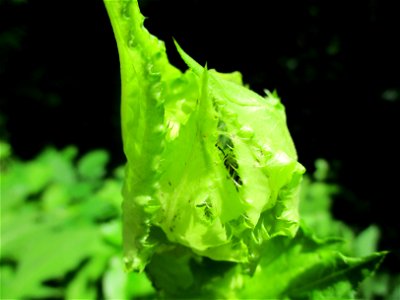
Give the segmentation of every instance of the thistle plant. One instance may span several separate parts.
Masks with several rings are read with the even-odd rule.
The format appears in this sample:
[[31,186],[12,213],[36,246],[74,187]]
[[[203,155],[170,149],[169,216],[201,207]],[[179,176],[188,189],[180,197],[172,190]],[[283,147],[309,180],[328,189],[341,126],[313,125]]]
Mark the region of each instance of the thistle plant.
[[117,42],[121,66],[122,96],[121,110],[124,151],[127,159],[123,192],[123,221],[124,259],[127,270],[147,273],[161,297],[196,298],[202,297],[223,298],[296,298],[352,296],[354,289],[362,279],[372,273],[385,253],[375,253],[363,258],[349,258],[339,252],[341,241],[337,238],[318,239],[301,220],[299,213],[299,190],[305,169],[298,161],[296,151],[286,124],[285,110],[277,94],[268,92],[262,97],[244,85],[240,72],[224,74],[197,63],[175,42],[177,50],[189,68],[185,73],[169,64],[164,43],[149,33],[143,25],[145,19],[140,11],[137,0],[119,1],[104,0]]

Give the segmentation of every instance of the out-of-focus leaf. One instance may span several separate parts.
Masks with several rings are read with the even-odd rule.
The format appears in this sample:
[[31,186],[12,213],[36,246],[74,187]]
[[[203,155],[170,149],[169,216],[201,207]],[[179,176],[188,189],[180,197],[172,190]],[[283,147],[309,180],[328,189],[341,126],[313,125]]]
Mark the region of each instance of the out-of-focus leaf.
[[303,297],[293,297],[299,299],[311,299],[315,300],[330,299],[356,299],[355,292],[352,285],[349,281],[340,281],[325,288],[312,290]]
[[[112,250],[104,247],[97,252],[93,254],[84,266],[80,269],[78,273],[67,287],[66,294],[66,299],[96,299],[97,291],[98,287],[97,285],[106,269],[107,264],[109,259],[112,254]],[[108,299],[118,299],[116,298],[105,298]],[[124,297],[119,298],[123,299]]]
[[52,175],[52,169],[47,165],[39,161],[33,161],[23,164],[14,160],[7,169],[7,172],[1,173],[1,201],[2,211],[19,205],[31,195],[36,194],[43,189],[50,182]]
[[394,277],[393,282],[392,286],[394,287],[393,289],[390,293],[388,299],[391,300],[396,300],[400,299],[400,275],[398,275],[395,279]]
[[124,275],[128,277],[126,291],[127,296],[133,297],[133,299],[137,298],[152,299],[156,299],[156,292],[151,282],[145,273],[134,273],[133,272]]
[[26,253],[20,256],[19,258],[15,275],[9,287],[9,293],[8,297],[20,298],[35,294],[35,290],[41,287],[43,281],[50,278],[57,278],[74,269],[83,259],[88,258],[95,254],[101,246],[96,228],[82,224],[82,226],[56,229],[36,232],[34,235],[25,238],[20,246]]
[[4,213],[1,220],[1,255],[5,257],[10,257],[14,259],[21,257],[26,253],[26,246],[33,241],[37,235],[40,235],[48,230],[55,225],[60,224],[59,220],[53,220],[50,222],[37,222],[37,220],[40,216],[33,205],[26,205],[26,207],[17,212],[7,213],[9,214]]
[[5,299],[5,295],[8,295],[9,293],[8,289],[12,282],[13,274],[13,268],[10,266],[3,263],[4,264],[0,266],[0,299]]
[[124,273],[123,269],[122,260],[117,256],[113,256],[109,261],[107,270],[104,275],[103,280],[103,287],[104,295],[106,299],[123,299],[126,295],[127,274]]
[[9,157],[10,157],[11,153],[12,153],[11,148],[11,146],[7,143],[4,142],[0,140],[0,160],[3,160]]
[[66,148],[61,151],[57,151],[57,150],[53,148],[49,148],[39,155],[36,160],[41,162],[45,165],[51,168],[52,172],[51,172],[53,180],[66,186],[69,186],[76,183],[76,172],[73,163],[74,158],[76,157],[78,152],[76,148],[72,146]]
[[366,256],[371,254],[378,250],[378,244],[380,236],[380,232],[378,227],[374,225],[371,225],[366,229],[359,234],[354,240],[353,244],[354,254],[358,257]]
[[[372,225],[356,236],[350,227],[334,218],[330,211],[331,205],[335,195],[340,191],[338,186],[324,181],[329,176],[329,166],[327,162],[321,159],[316,162],[316,170],[313,177],[307,176],[304,180],[302,186],[300,211],[303,221],[303,227],[305,227],[317,237],[322,239],[335,236],[339,238],[343,241],[342,245],[337,249],[349,255],[361,258],[371,255],[378,249],[378,243],[380,235],[379,227]],[[384,274],[378,274],[377,276],[366,278],[358,288],[354,297],[365,299],[375,299],[375,297],[384,297],[390,294],[389,287],[393,285]],[[336,297],[343,298],[344,295],[340,296],[340,291],[344,291],[345,284],[342,282],[338,285],[334,285],[324,291],[313,294],[314,298],[329,297],[330,293],[338,293]]]
[[99,179],[105,174],[105,168],[107,163],[109,159],[109,156],[107,152],[103,150],[96,150],[91,152],[90,152],[81,158],[78,163],[78,171],[79,175],[88,180]]
[[313,175],[314,178],[318,181],[323,181],[326,179],[327,179],[329,172],[329,165],[327,161],[323,159],[318,159],[315,161],[315,165],[316,169]]
[[147,297],[151,296],[155,297],[155,291],[150,281],[147,277],[145,273],[128,273],[124,272],[121,257],[115,256],[110,259],[108,269],[105,273],[103,278],[103,282],[104,294],[106,299],[123,299],[127,298],[131,299],[135,299],[138,297]]
[[121,235],[122,230],[121,221],[120,223],[118,219],[111,222],[108,222],[100,225],[100,230],[104,240],[108,243],[118,248],[122,245],[122,233]]
[[145,273],[128,273],[124,272],[123,267],[122,261],[120,256],[113,256],[109,262],[108,270],[105,273],[103,279],[103,284],[104,294],[106,299],[137,299],[137,297],[143,297],[147,299],[151,295],[153,300],[155,297],[155,291],[150,281],[147,277]]
[[119,207],[121,205],[122,199],[121,188],[122,190],[122,179],[120,180],[114,180],[107,179],[102,182],[102,185],[100,189],[96,193],[99,198],[103,201],[113,204],[115,207]]
[[[389,295],[391,294],[390,289],[392,285],[392,280],[386,272],[382,274],[376,274],[373,278],[369,278],[363,282],[360,286],[358,290],[358,294],[360,299],[365,299],[372,300],[378,297],[382,297],[382,299],[390,299]],[[400,299],[399,297],[395,299]]]
[[325,182],[322,180],[328,176],[328,163],[320,159],[318,164],[316,162],[316,170],[313,177],[318,179],[316,181],[309,176],[305,176],[302,184],[300,196],[300,213],[303,225],[305,227],[312,231],[314,236],[321,239],[335,237],[347,242],[342,244],[341,251],[349,255],[354,255],[353,250],[352,242],[354,238],[354,234],[352,230],[342,222],[337,220],[332,216],[331,209],[333,198],[339,191],[339,186]]
[[57,183],[48,187],[44,192],[42,196],[42,201],[44,209],[48,211],[53,212],[61,210],[66,210],[70,200],[71,200],[69,189],[64,186],[64,185]]
[[[83,181],[79,181],[74,184],[73,183],[72,189],[68,191],[70,195],[70,199],[74,202],[77,203],[82,201],[82,202],[86,201],[87,197],[88,197],[94,194],[95,186],[87,182]],[[70,186],[66,186],[64,187],[68,187]]]
[[[23,162],[10,158],[6,168],[1,169],[1,262],[1,299],[50,298],[96,299],[102,294],[97,285],[101,280],[110,257],[118,253],[121,245],[121,231],[117,217],[120,216],[121,188],[122,180],[110,178],[102,182],[94,180],[104,169],[104,155],[97,151],[93,156],[89,154],[81,162],[79,175],[74,161],[77,154],[76,148],[70,147],[60,151],[50,148],[45,150],[32,161]],[[92,163],[95,170],[91,174]]]

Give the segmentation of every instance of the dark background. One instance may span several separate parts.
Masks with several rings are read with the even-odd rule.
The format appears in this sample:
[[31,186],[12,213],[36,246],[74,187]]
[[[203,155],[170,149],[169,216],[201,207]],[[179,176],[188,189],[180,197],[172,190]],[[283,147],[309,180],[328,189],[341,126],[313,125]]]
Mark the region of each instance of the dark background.
[[[264,89],[277,90],[286,108],[289,127],[298,150],[300,162],[311,172],[315,158],[326,158],[332,165],[331,180],[344,187],[334,204],[333,211],[336,217],[345,221],[359,230],[376,223],[383,230],[380,248],[393,251],[382,267],[398,272],[400,263],[399,189],[400,149],[397,143],[399,139],[400,95],[400,16],[392,1],[371,0],[361,1],[329,0],[325,1],[213,0],[148,0],[140,2],[144,14],[148,19],[145,24],[149,31],[166,42],[171,62],[180,68],[186,69],[173,47],[172,36],[196,60],[222,72],[240,70],[249,86],[261,94]],[[77,145],[82,153],[95,148],[107,148],[112,154],[111,167],[124,163],[119,126],[119,65],[115,41],[103,3],[99,0],[82,1],[0,0],[0,137],[10,142],[17,156],[27,160],[33,157],[45,146],[52,145],[60,148],[72,144]]]

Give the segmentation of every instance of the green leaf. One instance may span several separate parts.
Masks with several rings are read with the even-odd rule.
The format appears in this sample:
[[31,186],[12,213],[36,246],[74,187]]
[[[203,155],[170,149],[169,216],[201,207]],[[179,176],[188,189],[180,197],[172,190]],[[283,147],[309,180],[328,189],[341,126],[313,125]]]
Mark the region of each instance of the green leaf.
[[77,179],[76,178],[76,172],[73,164],[73,160],[76,156],[78,152],[76,148],[71,146],[66,148],[61,151],[58,151],[52,148],[48,148],[40,154],[36,160],[41,162],[45,165],[51,168],[52,180],[67,186],[75,183]]
[[30,239],[26,237],[20,241],[19,249],[24,249],[25,253],[19,257],[18,265],[15,274],[9,287],[9,293],[8,297],[13,297],[18,298],[36,294],[36,289],[40,289],[43,281],[61,276],[67,272],[72,270],[85,258],[89,257],[95,253],[100,245],[99,244],[98,235],[95,228],[91,227],[80,226],[79,228],[70,228],[59,231],[39,231],[32,235]]
[[[1,269],[1,299],[42,298],[98,298],[98,288],[96,282],[100,281],[110,257],[119,250],[121,244],[120,235],[120,227],[110,231],[105,230],[108,224],[103,222],[114,219],[111,223],[117,223],[116,219],[120,214],[119,206],[121,201],[121,180],[108,179],[100,186],[87,176],[77,176],[77,168],[73,162],[77,152],[75,148],[70,147],[60,151],[48,148],[33,160],[28,162],[21,162],[11,158],[6,168],[2,170],[1,244],[0,258],[2,262]],[[89,154],[86,161],[92,161]],[[4,186],[2,178],[6,178]],[[47,282],[53,282],[48,287]]]
[[[343,290],[343,286],[350,286],[349,291],[356,289],[361,282],[366,278],[372,275],[375,270],[379,266],[387,252],[379,252],[363,258],[352,258],[346,257],[338,253],[332,253],[322,261],[306,271],[296,280],[292,282],[286,291],[290,295],[298,297],[309,295],[319,291],[325,293],[327,290],[331,296],[342,297]],[[333,291],[341,293],[335,295]]]
[[305,182],[306,190],[301,196],[307,201],[302,207],[303,215],[300,232],[299,193],[304,167],[298,163],[296,151],[286,124],[285,110],[276,92],[260,96],[243,85],[240,73],[223,74],[200,65],[176,44],[179,53],[190,69],[183,74],[169,64],[163,42],[148,33],[143,25],[144,19],[136,0],[120,1],[104,0],[117,42],[121,66],[122,94],[122,130],[125,154],[127,158],[123,192],[123,227],[124,259],[128,270],[146,271],[161,297],[170,298],[303,298],[352,297],[360,281],[372,274],[384,257],[384,252],[374,253],[366,257],[352,258],[343,255],[340,251],[350,252],[351,247],[345,248],[341,242],[343,238],[354,238],[349,228],[334,220],[329,211],[335,188],[322,182],[327,176],[328,164],[321,160],[317,161],[316,183]]
[[0,140],[0,161],[4,160],[10,157],[12,152],[11,146],[7,143]]
[[115,256],[110,259],[108,267],[104,275],[103,280],[103,287],[104,295],[106,299],[122,299],[126,298],[126,287],[127,277],[123,270],[122,260],[119,257]]
[[[339,191],[339,187],[322,181],[322,178],[317,181],[313,180],[308,175],[303,179],[300,196],[300,213],[303,225],[309,229],[315,237],[323,239],[335,237],[347,242],[342,244],[341,251],[350,255],[354,255],[353,250],[352,242],[354,239],[354,234],[348,226],[333,217],[331,211],[332,202],[334,197]],[[317,173],[319,172],[317,168]]]
[[353,247],[355,256],[360,257],[370,255],[377,251],[378,249],[378,243],[380,236],[380,231],[378,227],[374,225],[371,225],[357,236],[354,241],[354,245]]
[[[143,270],[157,247],[171,245],[188,247],[197,254],[217,260],[251,263],[258,259],[259,249],[264,241],[280,235],[294,237],[299,225],[298,206],[298,192],[304,168],[298,163],[295,149],[286,125],[284,109],[278,98],[272,94],[263,97],[242,86],[241,77],[238,73],[227,75],[203,68],[178,47],[178,51],[191,69],[183,74],[169,64],[163,43],[149,34],[143,26],[144,17],[140,13],[137,1],[105,1],[117,42],[121,65],[122,91],[122,127],[125,153],[128,161],[124,189],[124,251],[128,269]],[[163,241],[152,238],[153,227],[161,228],[167,239]]]
[[345,297],[351,297],[361,281],[372,275],[386,254],[386,252],[379,252],[363,258],[354,258],[346,257],[336,250],[338,247],[337,242],[330,241],[318,242],[303,234],[299,234],[294,240],[288,243],[283,240],[279,243],[278,239],[275,245],[265,253],[253,277],[248,278],[244,283],[244,289],[240,293],[241,297],[251,297],[252,293],[268,298],[278,298],[309,299],[329,297],[338,298]]
[[158,172],[156,164],[162,151],[164,120],[164,108],[162,104],[167,82],[180,76],[180,72],[170,65],[166,56],[164,44],[153,37],[142,27],[144,18],[141,14],[136,1],[104,1],[111,20],[117,42],[121,65],[122,91],[122,101],[121,105],[122,119],[122,132],[124,144],[124,149],[128,162],[125,174],[124,199],[123,207],[125,212],[123,216],[124,226],[124,248],[127,264],[132,268],[142,270],[153,252],[152,247],[148,241],[150,219],[155,216],[148,211],[157,204],[153,199],[155,191],[155,185]]
[[122,259],[118,256],[114,256],[110,259],[108,268],[104,275],[103,279],[103,283],[104,295],[106,299],[135,299],[138,297],[147,297],[152,296],[151,299],[155,298],[155,291],[151,283],[144,273],[130,273],[128,274],[123,271]]
[[99,179],[105,174],[105,170],[106,164],[109,160],[108,153],[103,150],[96,150],[88,153],[81,158],[78,163],[78,170],[79,174],[82,178],[90,180]]
[[104,248],[100,251],[96,252],[90,259],[79,271],[77,275],[72,279],[71,283],[67,286],[66,295],[66,299],[95,299],[97,294],[97,282],[101,277],[105,271],[108,260],[110,258],[111,254],[109,249]]
[[285,237],[279,237],[272,239],[262,253],[261,259],[253,272],[246,267],[246,265],[216,261],[194,255],[183,248],[166,251],[155,255],[147,268],[150,277],[161,294],[168,298],[244,299],[324,299],[328,298],[341,299],[355,298],[355,291],[363,280],[371,276],[381,262],[386,253],[384,252],[375,253],[367,257],[357,258],[346,257],[339,252],[340,241],[332,239],[323,241],[314,239],[301,229],[297,236],[292,240]]

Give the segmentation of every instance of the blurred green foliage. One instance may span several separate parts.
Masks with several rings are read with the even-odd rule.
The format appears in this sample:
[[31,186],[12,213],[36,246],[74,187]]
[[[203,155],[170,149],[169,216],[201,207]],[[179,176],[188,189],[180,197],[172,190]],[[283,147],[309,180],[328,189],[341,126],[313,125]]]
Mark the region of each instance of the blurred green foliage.
[[[288,108],[292,130],[304,164],[309,166],[317,154],[341,161],[343,168],[337,179],[355,195],[336,202],[336,214],[360,228],[374,219],[383,231],[384,249],[395,249],[385,262],[392,274],[379,274],[363,285],[365,293],[381,299],[400,299],[400,276],[393,273],[398,271],[399,244],[396,202],[398,176],[387,176],[398,170],[397,126],[399,110],[399,47],[396,42],[399,29],[395,2],[368,1],[364,2],[328,1],[322,2],[308,1],[292,3],[290,10],[285,2],[251,1],[238,7],[227,1],[187,1],[183,10],[181,1],[148,0],[144,2],[152,26],[170,32],[198,57],[219,62],[222,68],[243,70],[248,82],[259,90],[277,88],[291,104]],[[0,143],[1,199],[0,298],[9,298],[13,288],[17,293],[14,298],[62,298],[68,296],[118,298],[141,297],[150,290],[147,278],[133,274],[125,275],[121,269],[119,216],[120,212],[120,174],[107,174],[103,165],[103,177],[88,181],[77,168],[77,149],[70,148],[60,151],[49,149],[31,161],[20,161],[11,156],[11,146]],[[118,100],[111,108],[109,99],[118,99],[118,90],[103,89],[113,86],[110,81],[118,79],[118,60],[97,60],[115,52],[111,30],[107,31],[106,16],[102,2],[82,1],[78,9],[68,1],[0,0],[0,76],[2,84],[0,107],[0,136],[10,139],[19,156],[32,157],[45,144],[67,145],[71,143],[78,144],[80,149],[108,147],[116,164],[120,164],[123,158],[119,148],[119,118],[111,124],[105,116],[118,115]],[[328,185],[316,177],[305,179],[302,197],[303,217],[323,235],[338,231],[354,239],[354,233],[341,222],[334,220],[330,211],[332,198],[343,186]],[[379,229],[373,226],[356,238],[372,241],[379,238]],[[87,242],[75,240],[92,231],[98,244],[87,251]],[[239,44],[237,32],[247,32],[255,44],[249,47],[249,37],[240,36],[245,42]],[[104,199],[98,195],[107,186],[116,192]],[[392,158],[389,163],[370,158],[372,152],[376,158]],[[74,179],[68,183],[65,165]],[[49,37],[49,24],[58,34]],[[32,135],[36,137],[34,144],[27,137]],[[58,235],[64,236],[65,241],[57,240]],[[54,266],[47,263],[53,256]],[[272,42],[265,48],[265,39]],[[352,246],[348,243],[343,246],[350,250]],[[91,114],[96,104],[96,115]],[[69,122],[73,113],[75,122]],[[228,35],[226,28],[233,28]],[[111,133],[106,130],[117,128]]]
[[[322,159],[315,160],[315,173],[306,175],[303,181],[300,198],[300,214],[302,218],[303,226],[310,229],[315,235],[316,239],[326,239],[339,237],[342,241],[342,246],[339,250],[346,255],[350,255],[356,257],[361,257],[369,255],[379,250],[379,241],[381,234],[379,227],[375,225],[371,225],[360,232],[357,232],[347,224],[334,218],[332,211],[333,200],[341,192],[341,188],[337,184],[329,182],[329,165],[327,161]],[[389,275],[389,273],[379,271],[373,277],[369,277],[360,284],[357,293],[357,299],[388,299],[395,300],[400,299],[400,275]]]
[[119,168],[105,178],[108,153],[102,150],[95,150],[78,159],[78,150],[71,146],[60,151],[50,148],[45,150],[32,161],[22,162],[12,157],[10,146],[2,142],[0,146],[1,176],[1,262],[0,266],[1,278],[1,299],[24,299],[28,298],[49,299],[97,299],[101,298],[112,299],[136,299],[150,295],[153,291],[150,283],[145,276],[134,273],[124,274],[121,252],[120,194],[123,170]]
[[[123,168],[118,168],[108,175],[106,166],[109,158],[107,152],[100,150],[95,150],[79,157],[76,147],[68,147],[62,150],[47,148],[33,160],[21,161],[12,156],[12,148],[6,143],[0,143],[1,199],[1,212],[0,299],[150,299],[155,298],[154,290],[146,276],[142,274],[123,272],[120,209]],[[340,190],[338,186],[326,182],[329,166],[326,161],[317,160],[315,174],[304,179],[301,197],[301,213],[305,227],[311,228],[319,239],[328,239],[333,236],[340,236],[344,240],[341,252],[361,257],[376,252],[380,233],[378,227],[372,226],[356,235],[352,229],[342,222],[335,220],[330,212],[333,196]],[[364,299],[400,299],[400,276],[390,276],[384,273],[379,274],[366,280],[359,288],[359,296]]]

